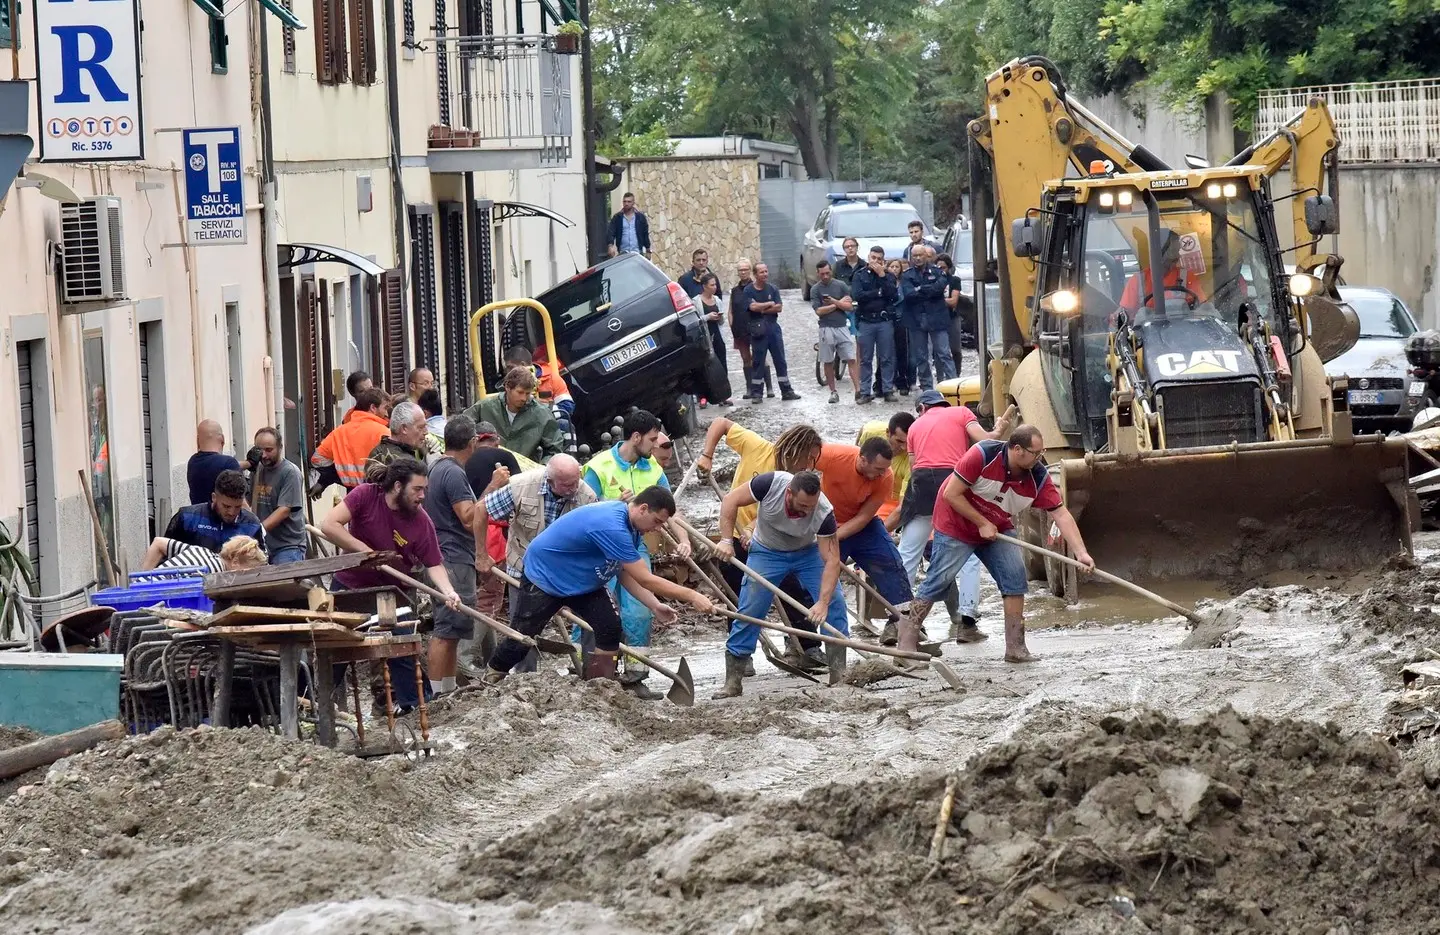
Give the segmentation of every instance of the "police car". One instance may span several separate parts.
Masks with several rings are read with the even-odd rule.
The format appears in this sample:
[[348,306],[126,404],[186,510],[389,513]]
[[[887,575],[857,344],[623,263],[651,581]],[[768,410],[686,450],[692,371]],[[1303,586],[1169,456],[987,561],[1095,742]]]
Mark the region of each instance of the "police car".
[[[859,256],[864,259],[873,245],[883,247],[887,259],[899,258],[910,241],[907,228],[912,221],[923,221],[915,207],[906,202],[902,191],[876,192],[837,192],[827,194],[829,204],[820,211],[813,226],[804,236],[801,260],[804,293],[808,298],[810,286],[817,281],[816,264],[823,259],[833,265],[844,255],[843,242],[848,237],[855,237],[859,243]],[[925,224],[925,238],[934,241],[930,226]]]

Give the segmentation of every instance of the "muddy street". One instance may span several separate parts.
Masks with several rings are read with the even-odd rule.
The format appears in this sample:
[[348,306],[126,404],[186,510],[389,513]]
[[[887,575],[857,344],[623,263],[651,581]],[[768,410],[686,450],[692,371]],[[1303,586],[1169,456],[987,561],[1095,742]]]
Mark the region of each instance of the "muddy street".
[[[1037,594],[1028,642],[1042,661],[1020,668],[1001,661],[999,592],[982,576],[981,625],[991,640],[942,648],[962,687],[952,690],[933,673],[825,687],[782,674],[758,656],[741,698],[708,701],[722,679],[724,624],[691,619],[657,637],[657,657],[669,666],[685,657],[697,684],[694,708],[638,700],[608,681],[576,682],[554,661],[489,689],[466,688],[432,706],[436,756],[363,760],[253,730],[168,730],[105,745],[0,790],[0,931],[11,933],[586,933],[1167,933],[1294,932],[1363,935],[1437,930],[1440,877],[1440,748],[1424,712],[1440,706],[1423,683],[1405,692],[1400,668],[1440,649],[1440,537],[1420,535],[1415,559],[1363,577],[1210,595],[1177,590],[1171,597],[1238,614],[1240,625],[1216,648],[1185,651],[1183,619],[1097,589],[1073,606]],[[814,381],[814,317],[797,292],[784,293],[790,375],[803,400],[737,406],[727,415],[769,438],[798,421],[813,424],[827,440],[851,442],[864,420],[886,418],[901,405],[830,403]],[[707,487],[692,484],[680,505],[698,526],[712,525],[719,503]],[[735,456],[722,446],[714,470],[727,488]]]

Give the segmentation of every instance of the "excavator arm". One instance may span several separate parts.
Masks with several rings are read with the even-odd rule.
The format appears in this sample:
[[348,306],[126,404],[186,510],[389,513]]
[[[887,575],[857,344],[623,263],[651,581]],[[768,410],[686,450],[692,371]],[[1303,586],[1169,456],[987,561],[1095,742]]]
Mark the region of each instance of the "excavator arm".
[[1229,161],[1230,166],[1257,165],[1265,168],[1267,176],[1273,176],[1288,165],[1292,186],[1291,211],[1295,266],[1307,271],[1323,267],[1328,287],[1338,271],[1340,258],[1318,253],[1315,248],[1320,239],[1309,232],[1305,212],[1305,198],[1310,195],[1327,195],[1333,203],[1338,202],[1338,133],[1323,97],[1313,97],[1305,108],[1267,138],[1252,144]]
[[[1046,183],[1057,178],[1087,175],[1092,162],[1105,162],[1107,171],[1125,173],[1164,171],[1172,168],[1142,146],[1132,143],[1068,95],[1058,68],[1044,57],[1030,56],[1013,60],[986,79],[986,113],[969,124],[971,139],[984,151],[992,178],[993,208],[1001,243],[1009,220],[1023,217],[1035,204]],[[1017,325],[1022,343],[1031,342],[1030,300],[1035,289],[1033,261],[1002,249],[996,262],[1005,264],[1000,273],[1002,301]]]

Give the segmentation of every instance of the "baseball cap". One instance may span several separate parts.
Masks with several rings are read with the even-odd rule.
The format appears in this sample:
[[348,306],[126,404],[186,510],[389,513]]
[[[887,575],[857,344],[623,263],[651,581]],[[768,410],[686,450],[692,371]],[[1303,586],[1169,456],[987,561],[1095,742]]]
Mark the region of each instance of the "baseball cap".
[[937,390],[931,389],[923,392],[918,396],[916,402],[918,406],[925,407],[950,406],[949,401]]
[[477,438],[482,441],[499,438],[499,434],[495,426],[491,423],[487,421],[478,421],[475,426]]

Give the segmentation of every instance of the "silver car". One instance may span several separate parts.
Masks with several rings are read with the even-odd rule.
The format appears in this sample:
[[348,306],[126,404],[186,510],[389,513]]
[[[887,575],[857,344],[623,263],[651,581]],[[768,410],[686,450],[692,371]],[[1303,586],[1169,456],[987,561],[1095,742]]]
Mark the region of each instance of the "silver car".
[[[801,263],[804,294],[808,297],[810,286],[817,281],[816,264],[823,259],[833,266],[844,254],[843,243],[846,237],[855,237],[859,243],[859,254],[863,259],[874,245],[884,249],[887,260],[900,257],[904,249],[910,242],[908,227],[912,221],[923,221],[915,207],[905,201],[903,192],[878,192],[829,193],[830,204],[819,212],[814,224],[803,239]],[[935,242],[929,226],[925,224],[925,239],[931,243]]]
[[1382,288],[1343,285],[1338,287],[1341,298],[1354,309],[1360,321],[1360,336],[1353,348],[1325,364],[1327,375],[1348,377],[1348,402],[1354,426],[1359,431],[1408,430],[1425,391],[1425,381],[1412,377],[1405,353],[1405,339],[1418,330],[1413,315],[1402,300],[1390,291]]

